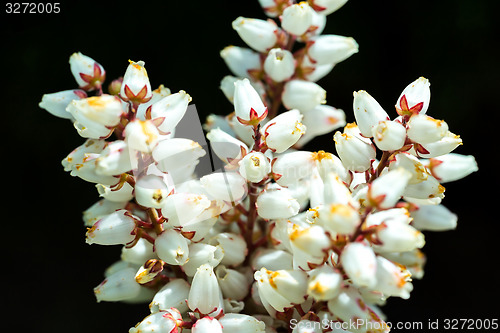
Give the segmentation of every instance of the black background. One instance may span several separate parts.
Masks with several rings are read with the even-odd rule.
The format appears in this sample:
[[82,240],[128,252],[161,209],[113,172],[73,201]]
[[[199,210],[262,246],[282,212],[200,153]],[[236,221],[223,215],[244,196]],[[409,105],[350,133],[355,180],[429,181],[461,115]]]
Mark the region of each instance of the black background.
[[[108,82],[124,73],[129,60],[144,60],[153,87],[163,84],[173,91],[185,90],[192,96],[202,119],[210,113],[225,114],[233,111],[218,87],[220,79],[230,73],[219,56],[220,49],[231,44],[244,46],[230,25],[237,16],[265,18],[257,1],[185,1],[104,2],[80,1],[62,2],[60,14],[6,14],[3,7],[1,19],[2,43],[1,82],[4,198],[2,227],[3,283],[1,290],[10,313],[4,322],[22,332],[125,332],[149,312],[147,305],[130,305],[118,303],[96,303],[92,290],[103,278],[103,269],[119,258],[120,248],[85,244],[81,212],[99,199],[93,186],[64,172],[60,162],[69,152],[83,142],[69,122],[52,116],[38,107],[42,94],[77,87],[69,70],[68,59],[73,52],[79,51],[95,59],[106,68]],[[330,75],[318,82],[327,90],[328,104],[346,110],[348,121],[352,121],[352,91],[366,89],[392,116],[396,115],[393,106],[405,86],[420,76],[430,79],[432,96],[428,114],[447,121],[451,130],[463,138],[464,144],[455,152],[475,155],[481,170],[460,182],[445,184],[447,191],[443,203],[459,216],[458,230],[441,233],[426,232],[427,245],[423,249],[428,258],[424,279],[415,281],[410,300],[390,299],[384,310],[391,322],[431,321],[457,318],[498,318],[499,279],[498,270],[498,171],[496,158],[498,142],[498,25],[495,21],[499,8],[495,0],[351,1],[329,17],[325,32],[354,37],[360,45],[360,52],[336,67]],[[315,139],[307,148],[335,152],[331,134]],[[22,320],[13,319],[14,314],[22,314]]]

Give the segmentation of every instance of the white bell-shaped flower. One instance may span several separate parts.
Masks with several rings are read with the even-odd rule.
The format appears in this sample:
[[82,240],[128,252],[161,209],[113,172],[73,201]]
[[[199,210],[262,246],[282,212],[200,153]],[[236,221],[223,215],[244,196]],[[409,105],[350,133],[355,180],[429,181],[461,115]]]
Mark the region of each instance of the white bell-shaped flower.
[[[277,270],[289,270],[293,269],[293,258],[290,252],[278,249],[266,249],[259,248],[255,252],[253,257],[251,263],[253,270],[257,271],[264,267],[274,271]],[[271,234],[276,236],[276,233]]]
[[211,148],[216,155],[225,163],[230,163],[235,160],[239,160],[243,158],[244,154],[245,156],[249,150],[247,145],[243,142],[219,128],[214,128],[208,132],[206,136],[210,143]]
[[383,293],[385,297],[396,296],[406,299],[410,298],[410,293],[413,289],[413,285],[411,283],[411,274],[404,266],[398,265],[380,256],[377,256],[377,270],[376,274],[377,282],[373,289]]
[[151,313],[155,313],[168,310],[172,308],[176,308],[182,313],[188,311],[188,308],[186,302],[189,294],[190,286],[188,282],[183,279],[172,279],[159,290],[158,291],[153,298],[149,306]]
[[403,91],[398,99],[396,106],[397,113],[403,116],[410,116],[414,114],[425,114],[429,106],[430,98],[430,82],[425,78],[421,77],[416,80],[408,85]]
[[205,150],[201,147],[199,143],[189,139],[181,138],[174,138],[160,141],[154,148],[152,152],[153,157],[157,164],[158,170],[165,172],[171,172],[193,164],[197,165],[200,158],[206,155]]
[[188,242],[186,238],[178,231],[173,229],[169,229],[164,231],[156,238],[155,243],[155,251],[159,258],[167,263],[171,265],[182,265],[186,263],[189,259],[189,253]]
[[244,157],[239,163],[239,173],[246,179],[251,182],[257,183],[261,181],[266,177],[267,177],[271,170],[271,166],[267,157],[263,153],[259,152],[251,152]]
[[179,318],[174,317],[172,314],[172,310],[168,309],[167,311],[163,311],[151,314],[146,317],[139,323],[134,327],[129,329],[129,333],[174,333],[178,332],[178,323]]
[[223,331],[221,323],[216,319],[212,317],[207,316],[200,319],[198,319],[192,327],[191,330],[192,333],[223,333]]
[[140,61],[136,62],[129,60],[129,64],[124,75],[122,85],[121,84],[120,97],[125,101],[130,101],[138,104],[146,102],[150,100],[152,96],[152,92],[150,82],[146,70],[144,66],[145,65],[144,61]]
[[343,278],[339,271],[335,270],[332,266],[324,265],[313,270],[308,273],[309,276],[307,292],[309,296],[313,298],[317,301],[327,301],[334,298],[340,293],[340,289],[343,282]]
[[260,194],[257,199],[257,212],[259,216],[265,219],[273,219],[288,218],[297,214],[300,208],[300,205],[296,199],[292,195],[291,191],[285,188],[278,186],[269,187]]
[[222,200],[228,202],[237,202],[243,199],[247,192],[246,179],[236,172],[217,172],[205,176],[200,179],[201,184],[205,191],[216,200]]
[[94,288],[94,293],[98,302],[103,301],[121,301],[135,298],[141,291],[141,285],[135,281],[136,268],[124,268],[106,277],[106,279]]
[[104,198],[110,201],[117,202],[126,202],[132,200],[134,197],[134,188],[130,184],[125,182],[123,185],[114,186],[110,186],[103,184],[95,184],[100,197]]
[[348,0],[310,0],[311,5],[314,9],[316,11],[322,14],[323,15],[328,15],[336,11],[344,5]]
[[292,249],[295,250],[295,248],[299,249],[313,257],[320,258],[325,256],[327,252],[331,245],[331,241],[329,236],[325,232],[325,231],[321,226],[315,225],[306,228],[302,228],[295,224],[290,231],[289,237],[292,245]]
[[361,287],[366,287],[371,288],[375,286],[376,282],[376,271],[377,267],[375,254],[370,246],[364,243],[358,242],[354,242],[346,245],[344,248],[340,257],[340,261],[345,272],[356,286]]
[[294,74],[295,70],[295,60],[292,53],[290,51],[279,48],[272,48],[269,52],[264,62],[263,68],[267,75],[273,80],[277,82],[282,82],[290,78]]
[[116,141],[109,142],[96,160],[96,171],[98,174],[111,176],[114,175],[119,175],[129,171],[133,169],[132,162],[132,158],[130,155],[130,151],[125,141],[121,140],[114,140]]
[[441,120],[438,120],[426,115],[422,114],[416,114],[411,116],[407,124],[407,130],[408,138],[413,141],[418,143],[425,144],[435,142],[441,139],[446,135],[448,131],[448,127],[447,123]]
[[448,230],[452,230],[456,228],[458,219],[457,215],[453,213],[447,208],[440,204],[438,205],[422,205],[417,209],[411,212],[411,216],[413,219],[412,226],[420,230],[444,231]]
[[460,145],[462,145],[462,139],[457,135],[449,131],[445,135],[442,139],[431,143],[425,144],[415,144],[413,148],[409,152],[419,157],[426,158],[434,158],[440,156],[445,155],[451,152]]
[[412,198],[421,199],[430,199],[437,198],[441,199],[444,198],[445,187],[440,184],[438,180],[434,176],[428,175],[427,179],[419,183],[415,184],[409,184],[404,191],[403,196]]
[[411,173],[412,176],[408,183],[409,184],[416,184],[426,180],[429,174],[424,165],[418,158],[406,152],[402,152],[393,156],[390,162],[389,167],[389,171],[394,170],[400,167]]
[[297,143],[301,146],[304,145],[312,139],[317,136],[329,133],[338,128],[346,125],[344,111],[328,105],[319,105],[311,110],[302,113],[303,115],[302,123],[307,129],[305,135],[304,133]]
[[152,121],[148,120],[142,121],[144,120],[135,119],[127,124],[124,131],[125,135],[125,140],[127,144],[130,149],[145,153],[151,153],[159,141],[160,135],[156,126]]
[[166,199],[173,189],[173,184],[168,185],[164,180],[164,178],[156,175],[146,175],[138,179],[134,187],[134,193],[137,203],[144,207],[161,209],[162,208]]
[[442,183],[454,181],[461,179],[478,170],[477,163],[473,155],[463,155],[452,153],[433,158],[426,162],[426,165],[434,177]]
[[199,267],[191,282],[191,286],[188,297],[188,305],[191,311],[198,312],[202,314],[209,314],[221,312],[223,306],[222,297],[222,293],[219,286],[217,278],[213,270],[213,267],[208,264],[204,264]]
[[349,205],[343,204],[330,204],[326,205],[323,205],[315,209],[315,222],[319,224],[327,231],[333,235],[340,234],[349,235],[353,234],[356,229],[360,225],[361,221],[358,211]]
[[192,193],[175,193],[168,196],[165,200],[161,210],[163,216],[167,218],[170,226],[177,227],[181,227],[195,220],[202,218],[202,214],[211,206],[211,201],[206,196]]
[[219,320],[223,328],[222,332],[227,333],[237,332],[240,333],[265,333],[267,332],[265,323],[254,316],[244,314],[236,313],[227,313],[223,316]]
[[83,213],[82,215],[85,226],[90,227],[98,220],[116,211],[117,210],[122,209],[127,205],[128,201],[122,202],[114,202],[106,199],[102,199],[93,204],[87,209]]
[[220,265],[215,268],[215,273],[217,277],[220,287],[224,297],[235,300],[243,300],[247,295],[249,291],[250,282],[246,276],[242,273],[236,270],[228,268],[224,265]]
[[410,172],[400,167],[383,174],[372,182],[368,190],[368,198],[374,205],[383,209],[393,207],[399,200],[403,194],[412,175]]
[[136,225],[135,221],[137,218],[132,215],[126,210],[122,209],[104,217],[96,222],[86,233],[86,243],[91,244],[110,245],[123,244],[124,245],[131,242],[136,238],[135,233]]
[[88,97],[84,90],[76,89],[74,90],[67,90],[49,94],[44,94],[40,103],[39,102],[39,107],[43,108],[53,115],[61,118],[74,120],[70,112],[66,111],[67,106],[74,100],[79,100]]
[[118,125],[124,112],[121,101],[116,97],[111,95],[101,95],[78,100],[74,100],[69,103],[66,109],[72,116],[75,120],[74,125],[78,132],[83,137],[96,139],[109,137],[113,131],[114,127]]
[[386,112],[374,98],[364,90],[359,90],[361,91],[354,92],[353,107],[356,122],[362,135],[365,137],[372,137],[372,128],[378,124],[381,121],[389,120],[389,116]]
[[283,103],[287,109],[297,109],[302,112],[305,112],[310,110],[321,104],[326,104],[326,91],[319,85],[313,82],[296,79],[286,82],[282,95],[282,99]]
[[306,299],[307,291],[307,275],[305,272],[298,270],[286,270],[270,271],[263,267],[261,270],[255,272],[254,277],[257,283],[259,295],[261,299],[266,301],[269,305],[277,311],[282,312],[286,308],[293,306],[295,304],[301,304]]
[[215,246],[203,243],[191,243],[189,246],[189,258],[188,262],[183,265],[183,269],[187,276],[191,277],[195,275],[196,271],[200,266],[204,264],[208,264],[213,267],[216,267],[221,261],[224,255],[224,249],[219,245]]
[[122,261],[136,265],[143,265],[146,261],[150,259],[157,258],[156,254],[154,252],[153,246],[150,242],[143,238],[139,238],[133,247],[128,247],[124,246],[121,251],[121,255],[120,257]]
[[272,170],[274,178],[279,185],[284,186],[295,184],[301,179],[309,178],[312,174],[316,166],[314,153],[306,151],[295,151],[291,152],[286,152],[275,159],[272,164]]
[[248,48],[236,46],[231,45],[224,48],[220,53],[220,55],[228,67],[235,76],[243,78],[247,78],[251,77],[252,72],[260,70],[261,66],[260,56],[259,53],[252,50]]
[[262,129],[264,141],[268,147],[277,153],[281,153],[285,151],[295,144],[306,131],[306,127],[300,122],[303,117],[298,110],[290,110],[279,115],[268,122]]
[[405,142],[406,138],[406,130],[404,126],[398,122],[392,121],[386,120],[388,121],[382,121],[372,128],[372,132],[373,140],[375,144],[380,150],[385,151],[393,151],[402,148]]
[[312,24],[313,16],[313,10],[306,1],[305,1],[289,6],[284,9],[281,18],[281,26],[284,30],[293,35],[299,36],[304,34],[309,29]]
[[371,168],[373,160],[376,158],[376,151],[374,146],[369,141],[365,140],[358,134],[359,130],[355,123],[345,125],[344,133],[337,131],[334,136],[335,147],[340,158],[345,167],[352,171],[359,172],[363,172]]
[[83,89],[89,91],[97,89],[100,89],[105,79],[105,71],[103,67],[93,59],[79,52],[71,54],[69,61],[71,71],[78,85]]
[[153,119],[161,134],[165,134],[173,132],[178,123],[182,120],[187,111],[188,105],[192,100],[191,96],[182,90],[178,92],[162,98],[155,102],[145,110],[145,115],[147,119]]
[[267,116],[267,109],[262,100],[259,94],[251,84],[249,80],[245,78],[246,79],[239,80],[235,82],[234,99],[235,116],[237,117],[238,121],[245,125],[256,125]]
[[248,253],[247,245],[243,237],[239,234],[232,233],[228,232],[224,232],[216,235],[211,238],[208,243],[213,246],[222,248],[224,254],[220,262],[222,264],[228,266],[237,266],[241,264],[245,260]]
[[309,45],[306,52],[313,62],[319,65],[331,64],[335,64],[345,60],[352,55],[358,52],[358,43],[351,37],[347,37],[335,35],[321,35],[310,38]]
[[276,44],[277,40],[277,36],[276,31],[279,29],[273,21],[250,18],[238,17],[232,24],[233,29],[237,32],[241,39],[249,46],[255,50],[261,52],[265,52]]

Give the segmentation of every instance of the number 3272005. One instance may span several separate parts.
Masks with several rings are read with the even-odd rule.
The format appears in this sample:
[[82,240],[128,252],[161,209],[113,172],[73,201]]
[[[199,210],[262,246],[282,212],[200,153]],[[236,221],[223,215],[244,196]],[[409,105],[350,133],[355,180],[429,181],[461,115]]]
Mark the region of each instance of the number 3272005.
[[49,14],[53,13],[56,14],[61,12],[60,3],[5,3],[5,12],[8,14],[40,14],[45,13]]

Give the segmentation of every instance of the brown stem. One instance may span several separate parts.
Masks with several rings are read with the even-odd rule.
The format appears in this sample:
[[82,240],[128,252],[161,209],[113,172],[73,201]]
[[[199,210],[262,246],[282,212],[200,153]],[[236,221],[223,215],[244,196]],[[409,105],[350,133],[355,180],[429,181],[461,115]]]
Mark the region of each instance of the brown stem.
[[377,168],[368,181],[368,183],[370,183],[374,181],[375,179],[379,177],[379,176],[383,170],[387,165],[388,160],[391,154],[390,152],[384,151],[382,155],[381,159],[377,167]]
[[253,233],[255,224],[257,217],[257,212],[256,201],[258,196],[257,191],[258,187],[250,183],[249,190],[249,208],[247,218],[247,223],[245,236],[245,240],[247,244],[248,252],[248,258],[252,252],[254,247],[253,240]]
[[153,228],[158,235],[162,233],[163,232],[163,228],[161,224],[160,222],[159,224],[159,218],[157,210],[154,208],[148,208],[147,211],[149,217],[153,226]]

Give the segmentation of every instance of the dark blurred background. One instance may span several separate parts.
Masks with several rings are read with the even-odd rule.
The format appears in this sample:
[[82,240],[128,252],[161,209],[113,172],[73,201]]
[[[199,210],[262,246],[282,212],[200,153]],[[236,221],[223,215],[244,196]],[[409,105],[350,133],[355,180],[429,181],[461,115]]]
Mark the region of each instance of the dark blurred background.
[[[0,21],[2,37],[1,70],[3,113],[4,181],[3,256],[6,260],[3,265],[5,305],[13,313],[23,314],[23,320],[4,320],[23,332],[126,332],[149,312],[147,305],[130,305],[118,303],[96,303],[91,289],[102,281],[104,269],[119,258],[120,248],[86,245],[81,212],[99,199],[94,186],[64,172],[60,162],[68,153],[83,142],[69,121],[57,118],[37,107],[42,95],[76,87],[67,59],[74,52],[79,51],[95,59],[106,68],[108,82],[124,74],[129,60],[144,60],[153,87],[163,84],[173,91],[186,90],[193,98],[202,119],[210,113],[227,114],[233,109],[218,88],[220,79],[229,72],[218,53],[227,45],[244,45],[230,25],[237,16],[265,18],[257,0],[104,2],[75,0],[61,3],[60,14],[6,14],[3,7]],[[327,90],[328,104],[345,110],[349,121],[353,121],[352,91],[366,89],[392,116],[396,115],[393,106],[405,86],[422,75],[430,80],[432,96],[428,114],[447,121],[451,131],[461,136],[465,144],[454,152],[476,155],[480,171],[459,182],[446,184],[444,204],[459,216],[458,230],[441,233],[427,232],[424,250],[428,257],[424,279],[415,281],[410,300],[390,299],[384,310],[391,322],[429,321],[457,318],[498,318],[499,281],[498,219],[496,212],[499,186],[496,153],[498,117],[499,31],[497,22],[498,2],[493,0],[350,1],[343,8],[329,16],[325,32],[354,37],[360,46],[360,52],[336,67],[330,75],[318,82]],[[329,134],[312,141],[307,148],[335,152],[333,143]]]

